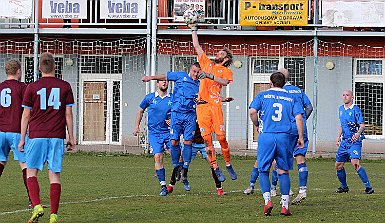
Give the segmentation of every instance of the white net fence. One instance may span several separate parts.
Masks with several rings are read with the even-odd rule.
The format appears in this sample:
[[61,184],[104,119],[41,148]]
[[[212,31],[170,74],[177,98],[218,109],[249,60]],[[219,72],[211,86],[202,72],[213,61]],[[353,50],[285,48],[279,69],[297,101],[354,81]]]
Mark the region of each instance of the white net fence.
[[[336,150],[330,145],[336,138],[338,123],[337,109],[342,103],[341,97],[343,89],[353,89],[356,98],[355,103],[362,109],[367,127],[365,132],[369,138],[379,139],[384,137],[384,117],[383,90],[385,82],[384,64],[385,60],[385,46],[368,46],[333,42],[309,40],[295,43],[287,42],[276,44],[269,41],[253,44],[242,43],[224,44],[201,44],[207,55],[214,56],[218,50],[226,47],[233,51],[235,61],[240,61],[241,67],[232,67],[235,82],[222,89],[222,95],[234,97],[235,101],[223,105],[228,141],[233,149],[256,149],[258,133],[249,120],[248,113],[248,105],[257,93],[269,88],[269,75],[278,68],[285,67],[291,72],[290,82],[304,90],[317,109],[317,116],[308,118],[308,130],[310,140],[316,133],[316,139],[323,147],[316,150]],[[50,52],[54,54],[57,66],[55,75],[71,83],[77,101],[74,111],[76,124],[75,131],[78,144],[86,150],[94,150],[131,152],[135,150],[142,150],[146,141],[146,117],[144,117],[141,126],[142,133],[135,138],[132,134],[136,113],[142,100],[146,93],[146,85],[140,81],[146,70],[146,39],[139,37],[132,39],[108,40],[69,40],[41,39],[39,43],[39,52]],[[158,38],[158,45],[156,72],[160,74],[169,71],[188,71],[191,64],[197,60],[192,43]],[[0,81],[5,79],[4,68],[5,62],[10,59],[19,59],[23,65],[23,81],[30,83],[34,80],[33,69],[33,41],[0,41]],[[318,57],[314,57],[313,47],[318,44]],[[312,128],[317,121],[317,128]]]

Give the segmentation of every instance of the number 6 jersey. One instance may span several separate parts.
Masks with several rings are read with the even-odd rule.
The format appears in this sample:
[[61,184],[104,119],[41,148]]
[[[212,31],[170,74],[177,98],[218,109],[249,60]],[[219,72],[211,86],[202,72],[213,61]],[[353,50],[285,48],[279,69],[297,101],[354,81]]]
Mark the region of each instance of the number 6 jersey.
[[291,129],[291,123],[295,116],[299,114],[303,114],[304,110],[302,106],[285,90],[281,88],[272,88],[268,90],[260,93],[254,98],[249,107],[259,111],[259,117],[260,121],[259,132],[262,133],[290,133]]
[[65,111],[67,106],[71,106],[74,104],[74,100],[72,90],[70,84],[67,82],[54,77],[42,77],[42,78],[28,85],[25,92],[22,105],[23,107],[32,109],[31,111],[29,125],[29,138],[59,138],[66,139],[66,122]]
[[25,89],[27,85],[25,83],[14,80],[6,80],[0,84],[0,96],[1,100],[0,107],[0,132],[9,132],[20,133],[21,116],[22,116],[23,109],[21,105],[22,104],[23,96]]

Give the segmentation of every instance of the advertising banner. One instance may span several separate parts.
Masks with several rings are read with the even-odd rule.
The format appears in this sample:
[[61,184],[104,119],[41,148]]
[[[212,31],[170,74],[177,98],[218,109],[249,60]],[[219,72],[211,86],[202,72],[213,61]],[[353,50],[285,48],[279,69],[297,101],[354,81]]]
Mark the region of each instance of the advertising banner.
[[240,5],[240,25],[243,26],[308,26],[308,0],[241,0]]
[[103,19],[145,19],[146,17],[146,1],[144,0],[100,0],[100,18]]
[[87,0],[43,0],[42,5],[42,18],[46,18],[49,19],[53,18],[66,19],[86,19],[87,17]]
[[345,1],[329,0],[323,0],[321,5],[322,25],[325,26],[334,26],[357,27],[385,27],[385,0],[360,1],[346,0]]

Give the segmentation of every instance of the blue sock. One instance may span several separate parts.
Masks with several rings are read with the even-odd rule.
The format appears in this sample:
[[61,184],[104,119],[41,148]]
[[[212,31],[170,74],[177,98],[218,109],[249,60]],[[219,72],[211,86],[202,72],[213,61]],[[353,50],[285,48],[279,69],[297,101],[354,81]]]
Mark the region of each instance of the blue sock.
[[250,178],[250,185],[253,186],[255,185],[257,178],[258,180],[259,173],[258,168],[253,167]]
[[298,166],[298,175],[299,179],[298,183],[300,188],[306,188],[307,186],[308,173],[308,169],[305,162],[301,164],[296,165]]
[[272,184],[273,186],[277,186],[278,180],[278,173],[276,169],[275,168],[272,172]]
[[280,191],[282,195],[289,195],[290,187],[290,180],[289,173],[285,173],[281,174],[278,174],[278,176],[280,183]]
[[346,175],[345,169],[344,168],[340,170],[337,170],[337,176],[340,182],[342,188],[347,188]]
[[183,168],[189,169],[188,168],[191,161],[192,151],[192,145],[190,144],[191,145],[184,144],[184,147],[182,153],[183,163],[184,161],[183,166]]
[[368,178],[365,168],[362,165],[357,171],[358,174],[364,184],[365,187],[367,188],[371,188],[371,185]]
[[262,171],[264,172],[259,172],[259,182],[262,193],[263,194],[267,192],[270,192],[270,185],[269,172],[267,171]]
[[165,178],[165,170],[163,167],[162,169],[156,170],[156,174],[159,182],[161,185],[166,185]]
[[180,145],[179,144],[176,146],[171,146],[171,152],[170,150],[171,155],[172,163],[174,167],[174,168],[180,165],[179,161],[181,153]]

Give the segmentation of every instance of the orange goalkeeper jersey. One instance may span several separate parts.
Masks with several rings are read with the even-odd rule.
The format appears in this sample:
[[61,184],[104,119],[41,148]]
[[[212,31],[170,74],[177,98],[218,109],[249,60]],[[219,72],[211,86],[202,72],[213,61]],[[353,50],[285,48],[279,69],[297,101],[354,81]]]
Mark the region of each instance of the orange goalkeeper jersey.
[[[206,78],[200,81],[200,86],[198,96],[198,101],[205,101],[212,105],[221,106],[221,98],[220,94],[222,87],[222,85],[210,79]],[[230,81],[233,81],[232,72],[230,69],[219,64],[215,64],[209,59],[204,52],[201,57],[198,58],[201,68],[205,73],[211,73],[215,76],[220,78],[224,78]]]

